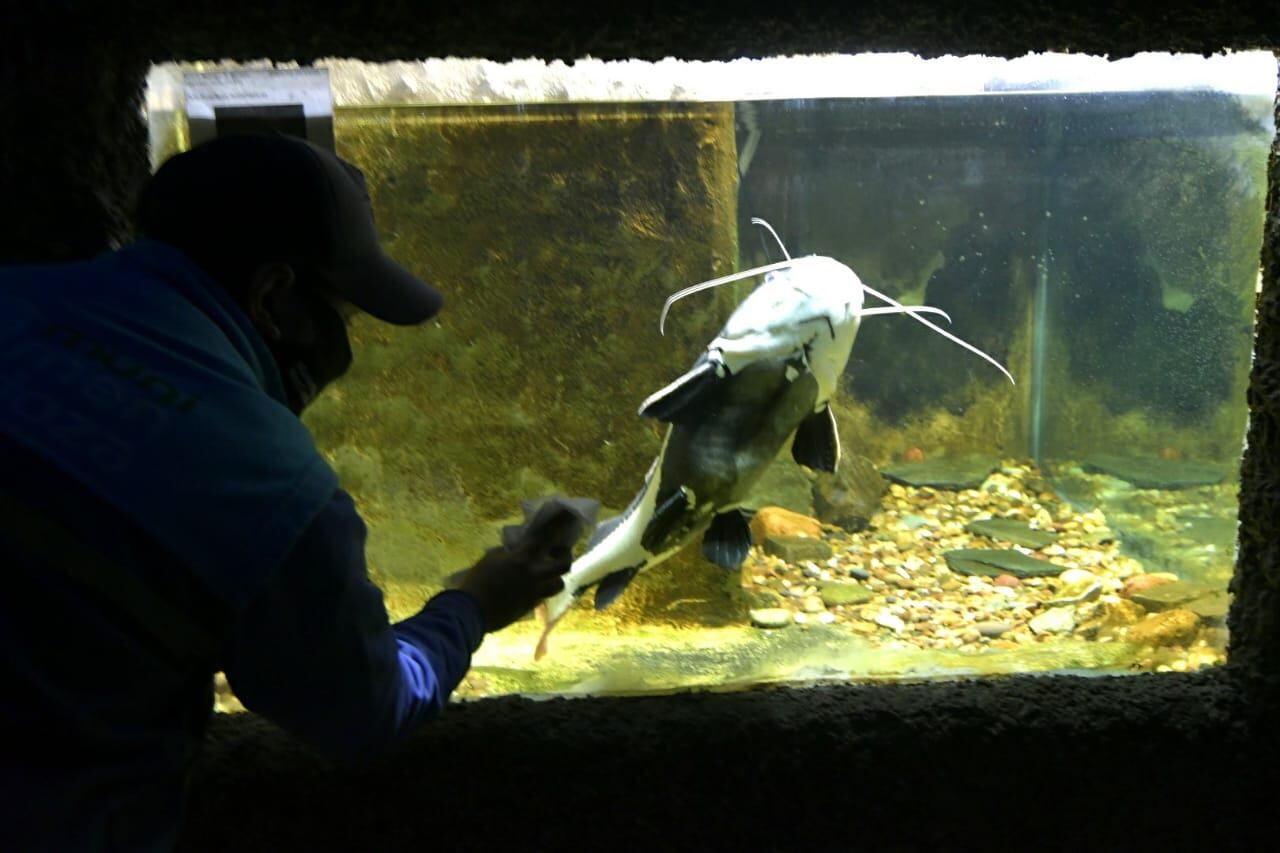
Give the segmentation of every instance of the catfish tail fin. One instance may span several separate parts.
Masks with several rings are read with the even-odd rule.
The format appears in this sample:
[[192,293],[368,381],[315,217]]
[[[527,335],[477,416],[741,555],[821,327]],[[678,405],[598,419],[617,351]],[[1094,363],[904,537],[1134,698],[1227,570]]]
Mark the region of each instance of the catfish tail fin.
[[535,661],[541,659],[547,653],[548,647],[547,643],[549,634],[555,622],[549,618],[548,609],[546,603],[540,603],[536,608],[536,612],[540,620],[543,624],[543,630],[535,649],[534,656]]
[[547,653],[548,647],[547,643],[550,632],[572,605],[574,598],[572,593],[567,589],[545,600],[536,607],[535,611],[543,624],[543,630],[536,647],[534,655],[534,660],[539,660]]

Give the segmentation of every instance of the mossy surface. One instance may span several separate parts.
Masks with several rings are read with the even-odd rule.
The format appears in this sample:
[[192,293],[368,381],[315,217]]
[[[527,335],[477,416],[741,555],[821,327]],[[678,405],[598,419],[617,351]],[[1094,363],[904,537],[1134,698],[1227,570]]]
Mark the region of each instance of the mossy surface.
[[[400,328],[358,320],[352,334],[356,360],[350,375],[315,404],[305,419],[371,524],[369,557],[375,577],[432,586],[497,543],[497,528],[518,515],[520,500],[557,491],[594,497],[608,506],[626,506],[658,449],[664,425],[636,417],[638,403],[684,371],[727,315],[728,297],[710,296],[681,303],[661,337],[656,324],[664,298],[680,287],[731,271],[736,260],[735,155],[731,113],[725,106],[565,107],[526,109],[404,108],[339,110],[335,122],[340,154],[365,171],[384,247],[393,257],[443,290],[447,304],[438,318],[421,327]],[[394,616],[417,608],[422,601],[391,602]]]

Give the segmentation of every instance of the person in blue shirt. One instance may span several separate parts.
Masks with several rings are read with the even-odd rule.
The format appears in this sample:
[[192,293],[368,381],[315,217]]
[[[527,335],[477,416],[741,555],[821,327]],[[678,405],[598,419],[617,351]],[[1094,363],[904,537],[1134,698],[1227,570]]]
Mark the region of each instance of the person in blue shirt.
[[212,677],[221,670],[244,705],[333,756],[352,759],[383,751],[442,710],[487,631],[497,631],[561,588],[569,549],[537,539],[512,550],[494,548],[412,617],[392,625],[365,565],[365,525],[297,415],[352,363],[345,321],[356,310],[392,324],[420,324],[441,310],[442,295],[382,253],[362,174],[320,147],[287,136],[245,135],[209,142],[168,160],[141,190],[137,211],[138,241],[88,262],[0,268],[0,674],[0,850],[171,850],[180,831],[186,781],[212,709]]

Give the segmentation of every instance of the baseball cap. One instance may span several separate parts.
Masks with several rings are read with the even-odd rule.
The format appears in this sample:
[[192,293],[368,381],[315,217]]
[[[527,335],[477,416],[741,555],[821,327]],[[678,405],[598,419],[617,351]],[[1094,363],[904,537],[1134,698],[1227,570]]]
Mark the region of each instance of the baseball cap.
[[168,159],[142,189],[138,202],[138,226],[143,235],[176,245],[208,268],[246,270],[271,261],[295,264],[315,273],[334,293],[374,317],[396,325],[416,325],[436,314],[443,305],[443,295],[385,254],[378,239],[364,177],[358,168],[323,149],[299,138],[282,134],[240,134],[216,138]]

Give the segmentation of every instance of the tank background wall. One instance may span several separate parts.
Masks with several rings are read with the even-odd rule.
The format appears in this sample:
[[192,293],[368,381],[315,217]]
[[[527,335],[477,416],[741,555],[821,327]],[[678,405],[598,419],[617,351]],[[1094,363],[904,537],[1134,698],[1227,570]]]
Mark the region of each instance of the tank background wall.
[[[216,717],[195,777],[185,850],[453,850],[594,848],[619,850],[904,849],[1266,849],[1280,826],[1275,814],[1280,658],[1280,168],[1273,150],[1255,366],[1248,398],[1252,414],[1242,472],[1241,536],[1230,664],[1210,673],[1093,680],[1056,676],[985,681],[539,702],[503,698],[454,708],[392,756],[354,768],[333,767],[255,716]],[[928,55],[973,52],[1007,55],[1053,49],[1125,55],[1140,51],[1280,47],[1280,21],[1261,4],[1167,2],[1062,10],[1039,3],[915,2],[890,6],[811,2],[669,8],[663,3],[620,4],[475,2],[464,4],[385,3],[329,14],[313,2],[134,3],[91,7],[65,2],[5,5],[0,71],[0,113],[7,121],[0,147],[0,262],[88,257],[124,236],[129,198],[146,170],[146,133],[138,110],[147,63],[183,58],[298,59],[340,54],[370,60],[439,55],[641,58],[716,58],[796,52],[910,49]]]
[[1162,452],[1238,465],[1252,340],[1251,325],[1262,225],[1271,98],[1253,99],[1246,111],[1236,99],[1185,93],[1138,97],[1128,93],[1085,102],[1080,96],[883,99],[851,107],[836,100],[743,105],[762,131],[740,190],[739,221],[746,267],[767,263],[771,247],[749,223],[750,215],[764,216],[785,236],[792,254],[825,253],[849,263],[865,282],[898,299],[942,308],[966,340],[1010,366],[1020,385],[1012,386],[981,360],[956,356],[955,345],[917,324],[891,319],[863,323],[836,407],[843,440],[880,466],[917,447],[926,457],[997,452],[1007,457],[1028,455],[1032,297],[1042,250],[1051,253],[1043,458],[1067,461],[1105,450],[1154,456]]
[[[368,563],[395,619],[411,616],[451,573],[474,562],[499,536],[501,524],[519,522],[521,500],[555,493],[594,496],[616,512],[627,506],[662,443],[661,426],[634,416],[638,403],[682,373],[728,314],[727,293],[692,305],[661,335],[656,321],[667,293],[736,269],[736,168],[732,110],[722,105],[692,105],[659,111],[619,109],[532,110],[522,116],[489,112],[339,109],[335,126],[339,154],[364,169],[387,252],[443,290],[448,308],[426,328],[397,328],[361,319],[352,326],[356,358],[351,375],[311,405],[304,419],[369,523]],[[690,553],[666,571],[638,578],[635,591],[607,611],[615,630],[640,616],[667,621],[673,601],[714,599],[721,606],[681,607],[675,613],[685,621],[727,618],[726,573],[705,570]]]

